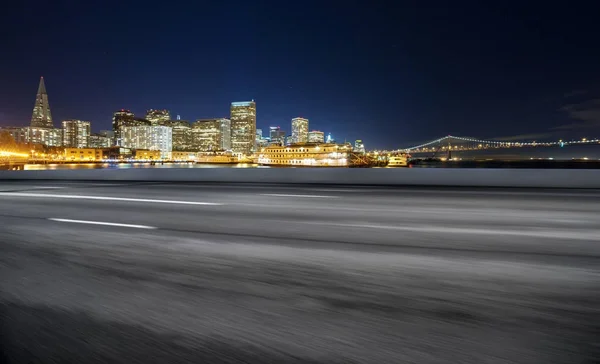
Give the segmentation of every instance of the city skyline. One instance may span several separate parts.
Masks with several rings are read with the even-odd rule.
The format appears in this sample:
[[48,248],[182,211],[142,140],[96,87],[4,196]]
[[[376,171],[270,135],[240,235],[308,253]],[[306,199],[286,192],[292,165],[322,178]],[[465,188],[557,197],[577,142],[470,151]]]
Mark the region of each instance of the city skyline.
[[[31,91],[42,74],[46,79],[54,119],[61,120],[73,118],[91,121],[95,129],[109,129],[112,111],[127,107],[139,115],[151,108],[167,109],[185,119],[227,117],[230,101],[255,99],[260,105],[257,122],[259,128],[286,124],[292,117],[308,117],[313,127],[347,140],[361,139],[376,148],[392,148],[449,134],[500,138],[536,134],[537,138],[593,137],[600,130],[600,76],[596,69],[600,59],[600,50],[593,46],[597,33],[592,9],[582,10],[583,6],[559,8],[548,5],[540,9],[532,5],[470,4],[434,4],[430,7],[414,4],[387,2],[374,7],[358,4],[346,7],[310,2],[303,4],[271,3],[249,4],[239,1],[227,1],[216,4],[188,4],[164,9],[151,5],[120,4],[118,12],[123,19],[151,19],[158,11],[179,24],[171,27],[140,22],[122,22],[119,28],[97,33],[91,29],[105,29],[115,10],[104,4],[55,8],[48,4],[29,6],[11,2],[5,12],[13,14],[3,24],[13,35],[4,50],[3,66],[0,70],[0,126],[24,125],[31,114]],[[203,27],[198,28],[195,14],[202,14]],[[232,26],[222,28],[224,21]]]

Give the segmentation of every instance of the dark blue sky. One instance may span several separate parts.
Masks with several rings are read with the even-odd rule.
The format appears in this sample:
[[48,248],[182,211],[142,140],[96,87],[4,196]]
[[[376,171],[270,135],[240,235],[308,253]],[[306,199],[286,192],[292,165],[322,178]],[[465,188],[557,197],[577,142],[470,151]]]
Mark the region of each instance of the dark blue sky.
[[147,108],[166,108],[188,120],[228,116],[230,101],[256,100],[259,129],[278,124],[289,133],[291,117],[300,116],[310,118],[310,128],[331,132],[339,139],[363,139],[368,147],[399,147],[449,134],[487,138],[529,135],[534,139],[600,136],[600,59],[598,7],[548,2],[503,2],[492,5],[485,1],[458,2],[398,1],[224,1],[154,2],[18,1],[4,6],[0,24],[3,45],[0,60],[0,125],[26,125],[29,121],[39,77],[44,75],[56,126],[64,118],[90,119],[94,130],[108,129],[113,111],[125,107],[142,116]]

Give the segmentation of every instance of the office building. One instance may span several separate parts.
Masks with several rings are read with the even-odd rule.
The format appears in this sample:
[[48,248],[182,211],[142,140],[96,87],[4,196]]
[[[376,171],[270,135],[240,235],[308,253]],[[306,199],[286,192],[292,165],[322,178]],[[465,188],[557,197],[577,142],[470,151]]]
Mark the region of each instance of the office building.
[[289,135],[285,137],[285,143],[283,143],[287,146],[294,144],[293,138],[292,135]]
[[324,143],[324,133],[325,132],[313,130],[315,131],[310,131],[308,134],[308,142],[311,143]]
[[78,120],[72,120],[65,120],[62,122],[63,130],[63,144],[65,147],[78,148],[88,148],[89,146],[91,131],[91,127],[90,122],[86,121]]
[[89,147],[95,149],[108,148],[112,146],[112,140],[113,140],[110,136],[99,134],[91,134],[89,140]]
[[113,114],[112,126],[112,130],[114,134],[114,140],[113,144],[121,147],[121,139],[122,141],[121,132],[121,128],[125,126],[135,126],[134,123],[135,115],[129,110],[121,109]]
[[308,126],[309,122],[308,119],[298,117],[293,119],[292,120],[292,144],[300,144],[308,142]]
[[121,128],[123,148],[137,149],[160,150],[162,159],[169,159],[172,151],[172,130],[170,127],[162,126],[152,126],[147,125],[143,126],[126,126]]
[[159,110],[151,109],[146,112],[146,116],[145,119],[149,121],[151,126],[152,125],[154,126],[163,125],[160,123],[165,122],[171,120],[170,114],[168,110]]
[[35,102],[32,115],[31,122],[31,127],[42,128],[54,128],[47,94],[43,77],[41,76]]
[[218,120],[220,120],[221,136],[221,150],[227,151],[231,151],[232,148],[231,143],[231,123],[230,119],[222,118]]
[[222,124],[221,119],[200,119],[192,124],[192,143],[195,150],[203,152],[217,151],[222,149],[222,131],[221,133]]
[[243,154],[250,154],[255,150],[256,120],[256,104],[253,100],[246,102],[232,102],[230,110],[231,130],[231,148],[234,153]]
[[56,147],[63,146],[63,129],[55,128],[30,127],[26,128],[27,132],[27,142],[35,144],[43,144],[43,145]]
[[173,149],[175,151],[183,151],[192,149],[191,131],[191,127],[189,122],[184,120],[170,120],[166,121],[159,121],[160,125],[163,126],[169,127],[172,129]]
[[363,140],[356,140],[354,146],[354,152],[361,153],[365,153],[365,147],[362,141]]
[[25,127],[2,127],[1,129],[0,127],[0,132],[7,132],[14,139],[17,144],[22,144],[27,143],[29,139],[28,136],[29,128]]
[[281,130],[282,129],[278,126],[271,126],[269,135],[271,144],[274,144],[281,145],[285,144],[285,131]]

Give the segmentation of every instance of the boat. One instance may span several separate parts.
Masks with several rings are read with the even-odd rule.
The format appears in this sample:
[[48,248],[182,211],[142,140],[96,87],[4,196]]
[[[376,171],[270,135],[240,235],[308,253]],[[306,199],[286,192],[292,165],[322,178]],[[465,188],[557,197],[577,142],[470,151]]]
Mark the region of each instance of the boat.
[[398,155],[393,155],[388,158],[388,162],[387,166],[390,167],[406,167],[410,164],[408,162],[409,158],[410,157],[405,154],[402,154]]
[[196,158],[196,163],[200,163],[200,164],[204,163],[225,164],[234,164],[239,163],[238,157],[234,155],[228,154],[205,154],[207,155],[198,154]]
[[318,143],[303,143],[301,144],[294,144],[287,146],[273,145],[262,148],[257,154],[256,163],[260,165],[271,166],[306,167],[348,167],[352,165],[352,147],[348,144]]

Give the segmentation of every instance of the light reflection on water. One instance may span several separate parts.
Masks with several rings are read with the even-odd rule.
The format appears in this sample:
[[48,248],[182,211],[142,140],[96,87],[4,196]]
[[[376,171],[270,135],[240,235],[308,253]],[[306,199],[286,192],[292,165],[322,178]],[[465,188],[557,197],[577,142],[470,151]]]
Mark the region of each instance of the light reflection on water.
[[179,163],[157,164],[153,165],[149,163],[70,163],[66,164],[29,164],[25,165],[25,170],[62,170],[85,169],[115,169],[150,168],[230,168],[271,168],[267,166],[261,166],[254,164],[245,163],[235,164],[201,164]]

